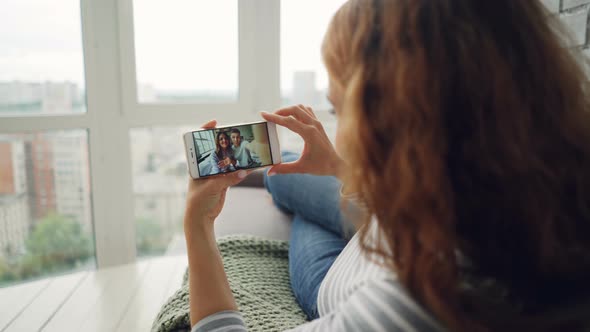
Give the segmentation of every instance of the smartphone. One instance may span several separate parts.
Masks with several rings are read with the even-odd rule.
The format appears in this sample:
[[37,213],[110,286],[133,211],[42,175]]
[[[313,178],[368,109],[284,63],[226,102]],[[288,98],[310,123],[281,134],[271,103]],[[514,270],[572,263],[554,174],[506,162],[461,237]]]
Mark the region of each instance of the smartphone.
[[253,169],[281,163],[280,147],[277,132],[276,124],[263,121],[263,122],[246,123],[209,129],[203,129],[185,133],[183,137],[190,176],[194,179],[199,179],[237,171],[243,169]]

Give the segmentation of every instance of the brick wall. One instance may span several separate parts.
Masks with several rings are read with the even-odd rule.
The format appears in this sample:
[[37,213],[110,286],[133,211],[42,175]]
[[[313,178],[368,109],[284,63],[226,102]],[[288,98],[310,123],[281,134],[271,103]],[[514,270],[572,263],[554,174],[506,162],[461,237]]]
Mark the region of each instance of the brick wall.
[[[573,47],[587,48],[590,47],[590,43],[588,31],[588,27],[590,4],[590,0],[539,0],[553,13],[559,15],[559,17],[571,31],[573,38]],[[521,0],[525,2],[529,0]],[[586,54],[589,51],[585,51]]]

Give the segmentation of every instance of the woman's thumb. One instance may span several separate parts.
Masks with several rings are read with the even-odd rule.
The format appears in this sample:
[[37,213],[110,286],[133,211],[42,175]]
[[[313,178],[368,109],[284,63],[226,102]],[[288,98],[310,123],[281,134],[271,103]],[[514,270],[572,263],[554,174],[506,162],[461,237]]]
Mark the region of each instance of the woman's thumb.
[[303,173],[300,168],[298,163],[294,162],[292,163],[284,163],[275,165],[269,169],[268,174],[270,176],[272,176],[276,174],[288,174],[299,173]]

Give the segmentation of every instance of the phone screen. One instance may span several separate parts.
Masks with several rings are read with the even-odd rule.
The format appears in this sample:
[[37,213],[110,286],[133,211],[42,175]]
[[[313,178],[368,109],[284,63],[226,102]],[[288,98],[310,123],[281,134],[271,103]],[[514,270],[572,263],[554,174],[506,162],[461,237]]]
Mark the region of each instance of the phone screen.
[[195,147],[197,154],[197,160],[199,176],[203,177],[236,171],[242,169],[247,169],[272,165],[273,163],[268,131],[266,122],[251,124],[217,128],[192,132]]

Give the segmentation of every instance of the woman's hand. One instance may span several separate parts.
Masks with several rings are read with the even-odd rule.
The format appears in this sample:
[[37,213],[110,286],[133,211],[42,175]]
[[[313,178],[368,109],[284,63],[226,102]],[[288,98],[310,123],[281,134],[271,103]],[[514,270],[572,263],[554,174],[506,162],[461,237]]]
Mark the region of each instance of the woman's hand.
[[218,167],[223,168],[231,164],[231,159],[228,157],[226,157],[218,162]]
[[324,129],[321,123],[317,118],[311,108],[299,105],[278,110],[274,114],[270,113],[262,112],[262,117],[266,120],[277,124],[287,128],[301,136],[305,142],[303,151],[299,159],[293,162],[279,164],[272,167],[268,173],[269,175],[295,173],[307,173],[317,175],[338,175],[343,162],[337,154]]
[[[188,258],[189,272],[188,282],[189,286],[189,301],[191,326],[209,315],[228,310],[238,310],[224,270],[222,259],[218,249],[213,229],[214,221],[222,209],[228,187],[239,183],[249,173],[242,171],[216,176],[208,179],[196,180],[190,179],[187,197],[187,203],[184,224]],[[203,125],[204,129],[215,127],[217,121],[213,120]]]
[[[220,213],[223,206],[228,187],[232,186],[239,183],[248,175],[247,171],[242,170],[234,173],[219,175],[209,179],[203,179],[197,180],[189,179],[186,211],[184,221],[185,235],[188,237],[195,231],[203,230],[212,231],[214,221]],[[202,126],[203,129],[214,128],[216,124],[215,119]]]

